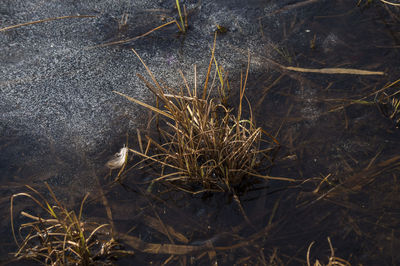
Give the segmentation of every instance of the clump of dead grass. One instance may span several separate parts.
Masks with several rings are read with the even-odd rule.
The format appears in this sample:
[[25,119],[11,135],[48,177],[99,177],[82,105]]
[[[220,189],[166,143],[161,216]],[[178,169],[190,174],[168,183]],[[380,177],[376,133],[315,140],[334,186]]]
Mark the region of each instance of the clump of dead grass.
[[[132,49],[143,64],[151,78],[152,83],[139,74],[138,75],[156,97],[157,103],[153,106],[118,92],[114,92],[134,102],[151,110],[156,114],[156,123],[158,127],[161,138],[160,143],[146,134],[145,141],[139,133],[138,135],[140,150],[129,149],[130,151],[141,157],[140,165],[156,167],[159,174],[151,182],[164,182],[175,185],[179,189],[194,193],[206,191],[229,191],[232,187],[241,183],[246,177],[253,176],[268,179],[272,178],[262,174],[258,171],[261,164],[268,167],[272,164],[274,153],[279,145],[278,141],[255,123],[250,104],[245,95],[246,83],[248,76],[249,64],[245,73],[241,75],[241,80],[239,98],[239,104],[236,112],[224,104],[230,88],[226,72],[218,64],[214,56],[215,46],[215,40],[203,89],[199,90],[197,85],[196,68],[193,87],[190,86],[185,76],[181,73],[183,82],[181,88],[173,89],[158,81],[137,53]],[[247,104],[249,117],[243,117],[245,100]],[[211,74],[213,68],[215,74]],[[284,180],[289,180],[285,178],[278,178]]]
[[[109,263],[109,259],[123,253],[120,249],[119,244],[112,238],[109,225],[85,222],[82,218],[83,205],[88,197],[88,193],[82,200],[78,216],[74,211],[68,210],[56,197],[50,187],[46,184],[50,194],[50,201],[45,198],[42,194],[32,187],[28,186],[29,192],[14,194],[11,198],[11,223],[14,239],[19,248],[15,255],[16,259],[25,259],[34,260],[46,265],[94,265],[105,265]],[[41,215],[34,215],[23,210],[20,214],[24,219],[28,219],[31,221],[20,224],[18,232],[20,241],[18,241],[14,226],[14,200],[21,197],[29,198],[45,213]],[[106,230],[106,235],[103,231]]]

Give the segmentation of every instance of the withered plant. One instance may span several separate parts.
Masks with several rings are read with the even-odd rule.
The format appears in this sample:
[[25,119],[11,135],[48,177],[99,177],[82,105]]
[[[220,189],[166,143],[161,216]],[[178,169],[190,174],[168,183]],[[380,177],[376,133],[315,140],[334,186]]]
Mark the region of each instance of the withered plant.
[[[156,114],[156,122],[161,138],[161,143],[146,134],[145,141],[139,133],[138,136],[140,150],[129,149],[142,159],[138,165],[156,167],[158,174],[151,182],[165,182],[174,185],[179,189],[193,193],[208,191],[228,191],[248,177],[253,176],[266,179],[273,178],[259,172],[259,166],[264,163],[265,168],[270,166],[273,160],[273,155],[279,145],[278,141],[264,130],[256,126],[252,113],[251,106],[245,95],[245,91],[250,61],[249,57],[246,73],[241,75],[241,79],[238,108],[236,112],[224,104],[230,88],[226,72],[218,64],[214,56],[215,46],[215,38],[210,61],[202,90],[198,91],[195,69],[194,85],[192,89],[181,71],[182,85],[175,90],[159,82],[143,61],[136,51],[132,49],[147,70],[152,82],[147,80],[138,73],[139,77],[156,97],[157,105],[153,106],[116,91],[127,99],[151,110]],[[244,98],[248,105],[249,117],[243,117]],[[210,74],[214,68],[214,76]],[[285,178],[277,178],[283,180],[289,180]]]
[[309,266],[314,265],[312,266],[324,266],[322,265],[331,266],[348,266],[352,265],[346,260],[339,257],[335,256],[335,251],[331,242],[331,241],[330,237],[327,237],[331,253],[328,259],[328,263],[325,264],[320,262],[320,260],[316,259],[314,263],[315,264],[311,264],[310,260],[310,256],[311,248],[315,242],[312,242],[309,246],[307,252],[307,265]]
[[[84,202],[88,197],[88,193],[82,200],[78,216],[74,211],[68,210],[56,197],[51,188],[46,184],[50,194],[50,201],[45,198],[42,194],[35,189],[27,185],[29,193],[20,193],[12,195],[11,200],[11,223],[13,236],[15,241],[19,248],[15,255],[16,259],[28,259],[37,261],[45,265],[105,265],[110,263],[109,259],[124,252],[119,250],[120,246],[112,237],[111,231],[108,224],[101,224],[84,222],[82,218],[82,213]],[[29,198],[45,213],[34,215],[25,211],[21,211],[20,215],[31,222],[22,223],[19,227],[19,241],[17,237],[14,226],[14,200],[21,197]],[[101,233],[105,229],[107,233]]]
[[[400,126],[400,97],[399,99],[400,90],[399,86],[400,78],[398,80],[387,85],[378,92],[375,97],[375,101],[381,113],[386,117],[392,120],[395,126],[398,127]],[[385,92],[390,92],[388,93]]]

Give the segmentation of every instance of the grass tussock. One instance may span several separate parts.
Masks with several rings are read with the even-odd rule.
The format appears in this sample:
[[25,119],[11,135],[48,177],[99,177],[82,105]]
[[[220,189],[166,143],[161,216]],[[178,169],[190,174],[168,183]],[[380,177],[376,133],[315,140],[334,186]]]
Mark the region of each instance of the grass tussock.
[[[158,168],[158,176],[151,182],[166,182],[176,185],[180,189],[193,193],[205,191],[229,191],[232,187],[241,183],[245,177],[254,176],[267,179],[273,178],[257,172],[263,161],[269,167],[273,159],[273,153],[279,145],[277,140],[261,128],[256,126],[252,113],[251,107],[245,95],[245,91],[248,74],[248,66],[246,73],[242,74],[239,97],[239,104],[236,112],[224,105],[230,88],[226,73],[218,64],[214,56],[215,41],[203,89],[198,89],[195,69],[194,87],[190,86],[185,76],[181,73],[183,82],[181,88],[173,89],[157,81],[152,73],[137,53],[132,49],[143,64],[153,83],[138,75],[156,97],[158,103],[153,106],[137,100],[119,92],[115,92],[131,101],[141,105],[156,113],[157,125],[166,125],[158,127],[162,141],[159,142],[149,136],[145,136],[145,140],[138,134],[140,150],[129,150],[142,158],[140,164]],[[244,101],[247,100],[249,117],[243,117]],[[284,178],[277,179],[288,180]]]
[[[18,246],[18,250],[15,254],[16,259],[26,259],[35,260],[45,265],[91,265],[95,263],[98,265],[108,265],[109,259],[119,254],[119,244],[111,237],[109,225],[84,222],[82,218],[82,213],[84,202],[88,197],[88,193],[82,201],[78,215],[73,211],[68,210],[56,197],[50,187],[46,184],[50,194],[50,201],[46,199],[43,195],[32,187],[28,186],[29,192],[14,194],[11,198],[11,223],[13,236],[15,241]],[[24,220],[29,220],[29,222],[22,223],[19,227],[18,234],[18,239],[14,227],[14,200],[21,197],[29,198],[45,213],[41,215],[33,215],[24,210],[20,214]]]

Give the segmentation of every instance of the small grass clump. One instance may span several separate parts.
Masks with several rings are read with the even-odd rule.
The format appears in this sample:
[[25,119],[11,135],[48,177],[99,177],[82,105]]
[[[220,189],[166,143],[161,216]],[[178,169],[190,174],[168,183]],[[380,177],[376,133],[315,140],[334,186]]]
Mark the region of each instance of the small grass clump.
[[[248,66],[246,73],[242,76],[239,97],[239,105],[236,113],[225,105],[229,85],[226,74],[214,58],[215,44],[215,39],[210,62],[202,91],[198,91],[195,70],[194,87],[191,89],[185,77],[181,72],[183,82],[182,86],[176,90],[158,82],[154,76],[137,53],[133,50],[145,67],[152,80],[153,84],[138,74],[157,99],[155,107],[121,93],[114,92],[155,112],[159,126],[160,142],[146,135],[147,144],[143,145],[142,136],[138,134],[140,150],[128,149],[143,159],[138,163],[153,167],[157,165],[158,175],[152,182],[165,182],[176,185],[177,188],[194,193],[206,191],[229,191],[232,187],[240,184],[246,177],[253,176],[268,179],[272,178],[262,174],[257,170],[265,160],[268,168],[273,162],[273,153],[279,145],[277,140],[261,128],[256,126],[249,103],[249,117],[243,118],[243,111],[246,83],[248,75]],[[215,69],[214,75],[211,81],[211,71],[214,65]]]
[[[15,255],[16,259],[26,259],[35,260],[45,265],[104,265],[108,264],[110,259],[122,252],[118,250],[120,246],[111,236],[110,231],[105,235],[99,232],[109,228],[109,224],[101,224],[84,222],[82,218],[82,212],[84,203],[88,196],[88,193],[82,201],[78,215],[73,211],[69,211],[57,199],[50,187],[46,184],[51,196],[51,199],[55,205],[51,204],[42,194],[28,185],[29,193],[20,193],[12,195],[11,200],[11,223],[14,239],[19,248]],[[31,221],[19,225],[19,235],[22,241],[18,241],[15,230],[13,216],[14,200],[19,197],[26,197],[30,199],[39,207],[44,211],[44,215],[33,215],[24,211],[19,214],[26,219]]]

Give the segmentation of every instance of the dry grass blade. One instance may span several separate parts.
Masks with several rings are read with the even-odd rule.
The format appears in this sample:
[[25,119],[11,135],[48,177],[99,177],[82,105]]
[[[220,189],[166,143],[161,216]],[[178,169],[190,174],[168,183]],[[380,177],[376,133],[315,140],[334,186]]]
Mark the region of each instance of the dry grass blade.
[[[69,265],[73,264],[88,265],[103,260],[107,260],[111,257],[120,254],[116,249],[119,245],[109,236],[105,238],[101,232],[110,226],[106,224],[87,223],[83,221],[82,216],[84,203],[89,195],[87,194],[82,201],[78,215],[73,211],[67,210],[56,197],[51,188],[46,184],[50,194],[50,200],[48,200],[36,190],[27,186],[30,192],[14,194],[11,198],[11,224],[14,238],[19,248],[15,255],[16,259],[31,259],[36,260],[46,265]],[[19,231],[22,242],[18,241],[15,233],[13,213],[14,200],[21,197],[29,198],[44,211],[44,215],[32,215],[22,210],[21,215],[32,221],[24,223],[19,226]]]
[[300,72],[312,73],[331,74],[341,74],[362,75],[383,75],[386,73],[379,71],[371,71],[355,69],[339,68],[330,68],[314,69],[295,67],[285,67],[285,69]]
[[[214,56],[216,44],[215,37],[203,90],[199,96],[197,90],[197,80],[191,90],[189,83],[182,73],[183,85],[178,89],[172,89],[159,82],[135,50],[132,49],[144,66],[152,82],[140,77],[159,102],[160,106],[154,106],[135,99],[119,92],[114,92],[152,111],[163,121],[163,126],[158,129],[163,142],[159,143],[147,135],[147,147],[144,153],[142,143],[139,144],[141,152],[131,149],[130,151],[141,157],[143,168],[146,164],[157,165],[159,171],[158,176],[154,178],[152,182],[169,182],[181,190],[196,193],[200,191],[229,191],[232,187],[240,184],[242,180],[250,176],[268,179],[275,179],[261,174],[257,170],[265,158],[269,159],[267,167],[271,164],[273,151],[279,146],[279,142],[264,130],[256,126],[253,119],[251,107],[245,95],[245,90],[249,72],[250,56],[248,60],[248,66],[240,86],[239,108],[237,114],[221,103],[227,94],[225,90],[229,88],[226,75]],[[247,101],[250,117],[243,119],[243,98]],[[209,78],[214,68],[214,80],[209,84]],[[211,95],[213,90],[223,97]],[[292,179],[276,178],[280,180],[293,181]],[[155,154],[149,154],[152,150]],[[216,76],[219,81],[215,82]]]
[[355,100],[351,100],[350,103],[336,107],[335,107],[328,111],[331,112],[335,112],[341,110],[345,109],[344,108],[354,104],[367,103],[365,100],[369,97],[374,96],[376,100],[378,96],[381,93],[383,93],[393,87],[397,84],[400,83],[400,79],[397,80],[386,85],[382,88],[376,91],[372,92],[368,94],[367,95]]
[[215,49],[216,39],[217,33],[215,33],[214,36],[214,44],[212,50],[211,58],[209,64],[206,77],[205,84],[203,90],[202,99],[204,100],[206,96],[208,87],[208,82],[210,74],[213,61],[214,57]]
[[274,15],[282,12],[305,6],[319,1],[320,0],[307,0],[292,4],[289,4],[280,9],[273,12]]
[[144,217],[146,221],[146,225],[154,229],[167,236],[171,236],[178,241],[183,242],[181,243],[188,244],[189,240],[181,233],[176,231],[173,227],[168,225],[164,225],[160,220],[147,215]]
[[126,98],[130,101],[134,102],[155,112],[165,116],[169,118],[173,119],[173,116],[157,108],[140,101],[133,98],[122,93],[115,91],[113,91],[113,92],[122,96]]
[[125,242],[134,249],[142,252],[154,254],[161,254],[180,255],[184,255],[209,249],[207,245],[196,246],[194,245],[185,245],[167,244],[149,243],[145,242],[137,237],[124,234],[119,234],[119,238]]
[[400,3],[395,3],[385,0],[379,0],[382,2],[389,5],[394,6],[400,6]]
[[24,23],[19,24],[6,27],[0,29],[0,32],[16,28],[34,24],[40,23],[57,20],[72,18],[92,18],[97,16],[91,15],[75,15],[73,16],[65,16],[50,18]]
[[158,30],[171,24],[175,23],[178,27],[180,30],[180,27],[177,21],[176,20],[172,20],[172,21],[165,23],[155,28],[154,28],[147,32],[141,35],[131,38],[123,40],[116,41],[102,44],[91,47],[92,48],[97,48],[115,45],[119,44],[123,44],[129,42],[134,41],[141,38],[146,36]]

